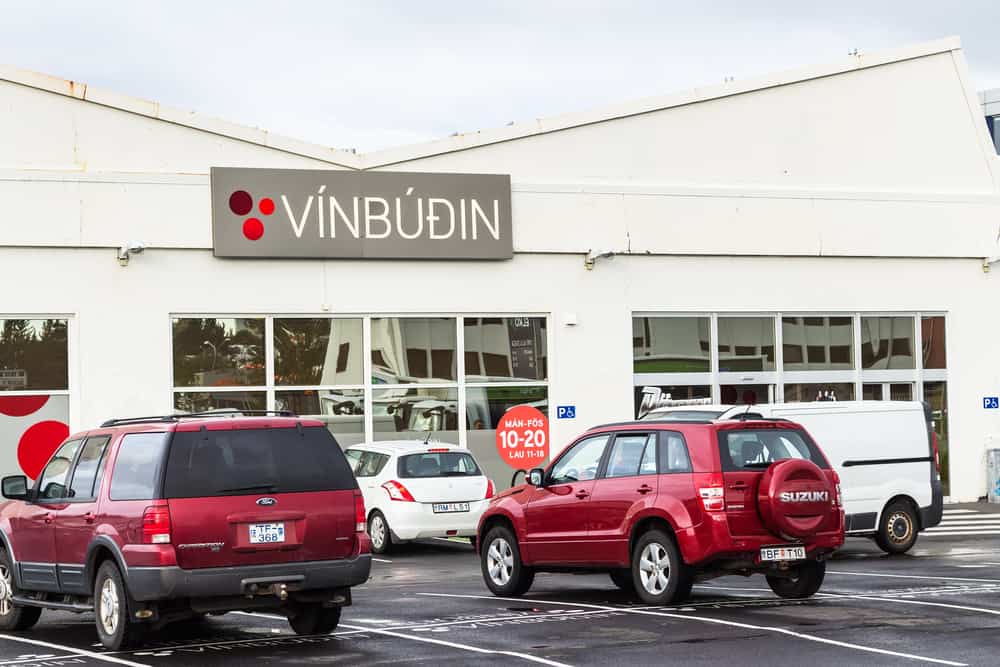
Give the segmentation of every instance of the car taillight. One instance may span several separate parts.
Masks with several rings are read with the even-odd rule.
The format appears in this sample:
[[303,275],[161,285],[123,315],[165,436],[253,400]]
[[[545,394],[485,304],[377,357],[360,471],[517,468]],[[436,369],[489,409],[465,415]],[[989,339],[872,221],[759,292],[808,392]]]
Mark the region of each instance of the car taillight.
[[932,431],[932,444],[934,460],[935,466],[938,473],[940,474],[941,470],[938,437],[935,431]]
[[724,511],[725,507],[724,490],[723,486],[724,482],[721,474],[701,474],[695,476],[695,484],[705,510],[712,512]]
[[833,479],[835,486],[835,500],[834,505],[837,507],[843,507],[843,499],[841,485],[841,480],[838,473],[833,472]]
[[354,496],[356,527],[356,532],[365,532],[367,527],[366,512],[363,496],[360,490],[355,490]]
[[145,508],[143,513],[142,522],[142,540],[144,544],[169,544],[171,541],[171,523],[168,508],[165,506],[153,506]]
[[492,480],[487,479],[487,485],[486,490],[485,499],[491,499],[495,494],[495,488]]
[[414,502],[414,498],[406,488],[400,483],[394,480],[390,480],[380,486],[387,492],[391,500],[395,501]]

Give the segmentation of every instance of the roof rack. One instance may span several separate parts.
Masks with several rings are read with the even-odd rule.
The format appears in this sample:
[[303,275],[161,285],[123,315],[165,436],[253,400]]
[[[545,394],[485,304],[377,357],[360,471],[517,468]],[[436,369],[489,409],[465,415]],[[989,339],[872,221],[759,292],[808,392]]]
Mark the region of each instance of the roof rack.
[[298,417],[296,413],[286,410],[245,410],[223,409],[216,410],[153,416],[112,419],[107,420],[101,424],[99,428],[105,428],[124,425],[146,423],[174,423],[184,419],[229,416],[233,418],[247,416],[267,416],[271,415],[285,417]]

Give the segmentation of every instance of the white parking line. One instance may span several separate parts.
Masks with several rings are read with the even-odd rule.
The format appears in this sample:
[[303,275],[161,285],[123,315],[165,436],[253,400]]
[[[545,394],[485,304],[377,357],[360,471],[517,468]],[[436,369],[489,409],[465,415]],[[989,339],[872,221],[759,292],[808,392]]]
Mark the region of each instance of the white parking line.
[[27,665],[31,663],[54,661],[73,659],[87,657],[78,653],[72,653],[74,654],[54,656],[56,655],[47,655],[43,657],[26,658],[6,661],[0,661],[0,665]]
[[439,645],[482,654],[510,656],[554,667],[571,667],[566,664],[527,654],[512,651],[494,650],[425,637],[418,637],[383,629],[363,628],[356,626],[341,624],[343,627],[361,630],[369,633],[378,634],[414,641]]
[[963,578],[944,575],[944,576],[913,575],[905,574],[893,574],[871,573],[854,572],[836,571],[827,569],[826,574],[829,575],[871,577],[878,577],[943,581],[958,581],[980,583],[1000,583],[1000,579]]
[[41,646],[74,654],[64,658],[86,657],[107,662],[136,667],[148,667],[144,664],[126,660],[109,655],[90,651],[83,649],[17,636],[9,635],[11,634],[0,633],[0,639],[5,639],[37,646]]
[[966,667],[967,664],[958,662],[899,652],[829,639],[817,636],[800,633],[780,627],[763,626],[687,614],[671,613],[634,608],[615,607],[591,604],[540,600],[536,598],[523,599],[489,596],[434,593],[417,593],[425,596],[498,600],[590,608],[634,614],[654,616],[706,623],[781,634],[809,641],[867,652],[957,667]]
[[375,558],[373,556],[372,561],[376,562],[385,563],[391,563],[394,561],[387,559],[385,559]]

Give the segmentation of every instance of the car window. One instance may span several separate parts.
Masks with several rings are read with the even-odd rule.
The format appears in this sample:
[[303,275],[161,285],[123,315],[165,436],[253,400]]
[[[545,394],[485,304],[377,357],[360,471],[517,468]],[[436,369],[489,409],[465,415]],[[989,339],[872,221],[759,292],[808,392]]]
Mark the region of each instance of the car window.
[[373,477],[379,475],[390,458],[388,455],[369,451],[362,453],[359,463],[358,468],[355,473],[357,477]]
[[350,449],[345,451],[345,456],[350,466],[353,473],[357,476],[358,470],[363,452],[359,450],[352,450]]
[[548,477],[548,483],[555,484],[593,480],[597,475],[599,465],[610,436],[606,434],[585,439],[577,443],[564,455],[557,462],[552,468]]
[[[645,455],[648,443],[654,443],[648,447],[651,451],[655,451],[655,437],[648,434],[633,434],[623,435],[619,434],[614,440],[608,459],[605,477],[611,478],[618,477],[635,476],[641,474],[640,470],[645,459]],[[649,472],[647,463],[647,474],[656,474],[655,454],[648,459],[652,462],[652,470]]]
[[37,487],[39,501],[47,501],[63,499],[67,496],[67,477],[73,460],[82,440],[74,440],[63,444],[57,451],[45,468],[40,476]]
[[639,470],[639,475],[657,474],[657,439],[655,435],[650,435],[647,440]]
[[99,485],[101,472],[103,468],[104,455],[111,436],[99,436],[87,438],[73,472],[70,485],[71,495],[74,499],[93,499],[96,495],[96,489]]
[[413,454],[399,457],[397,465],[397,474],[403,478],[418,478],[464,476],[479,476],[481,472],[472,456],[463,452],[443,452],[433,453],[427,453]]
[[747,469],[764,469],[774,462],[787,459],[797,459],[808,460],[822,468],[829,467],[818,448],[800,431],[789,429],[740,429],[720,432],[720,455],[724,470],[733,471]]
[[660,436],[659,451],[661,473],[690,473],[692,469],[684,437],[680,433],[670,432],[662,432]]
[[147,500],[157,497],[157,488],[164,460],[164,454],[169,434],[161,433],[137,433],[125,435],[119,447],[112,474],[110,490],[110,500]]

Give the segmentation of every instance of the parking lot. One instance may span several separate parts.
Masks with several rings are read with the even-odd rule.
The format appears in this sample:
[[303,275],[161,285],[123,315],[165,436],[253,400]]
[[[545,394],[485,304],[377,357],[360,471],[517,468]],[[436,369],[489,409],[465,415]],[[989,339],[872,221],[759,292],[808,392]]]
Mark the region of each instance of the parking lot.
[[103,651],[97,641],[91,616],[47,611],[34,631],[18,635],[0,635],[0,665],[35,667],[62,665],[241,665],[249,662],[290,664],[487,663],[564,665],[740,662],[822,664],[910,664],[975,665],[996,664],[996,648],[1000,639],[1000,514],[981,507],[948,509],[942,526],[923,536],[908,556],[886,557],[868,540],[851,539],[829,567],[822,593],[807,601],[780,601],[761,578],[726,577],[697,585],[689,602],[673,607],[644,607],[614,587],[606,575],[539,574],[531,593],[520,599],[493,598],[482,584],[477,557],[466,542],[431,540],[407,546],[374,563],[371,582],[355,590],[354,606],[345,611],[340,628],[331,636],[296,637],[282,617],[237,613],[169,627],[143,649],[113,653]]

